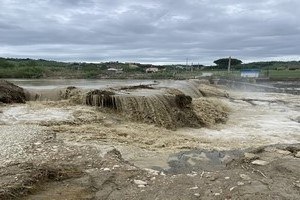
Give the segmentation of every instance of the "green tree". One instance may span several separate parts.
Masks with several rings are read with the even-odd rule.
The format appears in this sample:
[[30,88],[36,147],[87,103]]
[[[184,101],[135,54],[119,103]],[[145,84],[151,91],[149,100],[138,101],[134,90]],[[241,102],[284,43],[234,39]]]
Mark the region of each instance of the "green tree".
[[[217,68],[226,69],[228,66],[229,58],[223,58],[219,59],[214,61],[214,63],[219,67]],[[231,66],[235,66],[241,64],[242,62],[241,60],[233,58],[231,58]]]
[[15,65],[9,62],[2,58],[0,58],[0,68],[11,68],[15,67]]

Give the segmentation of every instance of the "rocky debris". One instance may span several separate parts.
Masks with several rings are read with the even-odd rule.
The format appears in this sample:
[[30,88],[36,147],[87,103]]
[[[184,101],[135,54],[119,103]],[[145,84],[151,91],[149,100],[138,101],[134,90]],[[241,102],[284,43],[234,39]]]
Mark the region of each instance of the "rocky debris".
[[291,155],[291,152],[286,150],[278,149],[276,149],[276,152],[283,155]]
[[137,186],[138,184],[138,187],[144,187],[148,184],[147,183],[146,181],[138,180],[134,180],[134,182]]
[[238,187],[239,186],[241,186],[245,185],[244,182],[239,181],[240,182],[237,182]]
[[[35,141],[37,137],[39,137],[44,134],[43,128],[36,125],[35,125],[16,124],[12,126],[8,125],[1,125],[0,136],[0,165],[5,165],[11,163],[8,161],[13,160],[12,161],[21,159],[25,159],[29,158],[25,150],[31,144]],[[36,142],[37,146],[40,143]]]
[[0,80],[0,102],[5,103],[25,103],[26,99],[26,95],[24,89],[10,82],[4,80]]
[[246,152],[244,155],[244,159],[248,161],[255,160],[253,159],[258,159],[259,158],[258,155],[254,154],[255,153],[250,153]]
[[300,151],[296,153],[295,156],[295,157],[300,158]]
[[[49,198],[57,200],[62,199],[106,199],[110,200],[117,199],[186,199],[193,199],[197,198],[206,199],[271,199],[277,197],[280,199],[295,199],[299,194],[299,179],[296,179],[299,169],[298,160],[290,156],[283,162],[280,157],[285,157],[283,154],[277,153],[278,162],[272,162],[272,165],[260,166],[261,171],[270,176],[264,177],[261,173],[256,173],[254,166],[247,162],[243,162],[244,158],[243,154],[224,169],[216,171],[212,169],[209,171],[196,170],[192,171],[188,174],[169,174],[168,172],[163,176],[159,176],[159,171],[149,169],[143,170],[123,160],[119,151],[114,149],[101,157],[96,149],[91,149],[93,152],[82,152],[83,157],[73,156],[66,156],[69,158],[77,158],[80,160],[68,160],[68,167],[64,166],[56,168],[61,175],[60,179],[52,169],[50,174],[54,174],[52,179],[42,179],[46,181],[39,182],[40,189],[33,192],[29,187],[36,188],[35,182],[33,185],[22,185],[29,190],[24,194],[26,195],[28,191],[34,193],[26,199],[45,199]],[[56,153],[56,161],[50,165],[55,165],[62,162],[63,159],[58,159],[64,155],[58,154],[61,150]],[[42,148],[48,144],[38,142],[34,142],[38,148]],[[7,176],[1,176],[0,183],[7,181]],[[58,150],[61,146],[58,144],[49,144],[52,147],[57,146]],[[6,174],[16,174],[16,171],[6,171]],[[259,154],[259,158],[264,159],[264,154]],[[5,169],[12,170],[13,166]],[[70,171],[73,165],[75,170]],[[26,170],[31,168],[28,164]],[[221,181],[218,177],[224,177]],[[12,193],[18,197],[18,193]],[[82,150],[87,147],[81,146]],[[23,178],[18,176],[19,180]]]
[[192,190],[195,190],[199,188],[198,186],[195,186],[188,189]]
[[262,160],[255,160],[251,162],[253,165],[259,165],[263,166],[269,164],[269,162]]
[[248,181],[251,180],[251,177],[245,174],[240,174],[240,177],[244,180]]

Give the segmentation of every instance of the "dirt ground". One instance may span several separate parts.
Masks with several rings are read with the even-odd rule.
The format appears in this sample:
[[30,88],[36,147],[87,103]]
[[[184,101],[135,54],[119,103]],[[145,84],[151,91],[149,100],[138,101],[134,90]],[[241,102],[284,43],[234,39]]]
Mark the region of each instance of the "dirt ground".
[[0,103],[25,103],[26,97],[25,90],[24,92],[23,88],[19,87],[14,84],[4,80],[0,80]]
[[[29,102],[25,104],[0,105],[0,162],[0,199],[176,199],[300,199],[300,128],[297,119],[299,115],[299,96],[280,94],[248,93],[231,92],[230,99],[226,96],[216,99],[215,97],[194,99],[193,104],[197,114],[209,113],[214,117],[203,118],[204,128],[181,128],[175,131],[153,125],[133,121],[108,110],[80,105],[71,105],[68,101],[52,102]],[[206,111],[202,105],[207,104],[208,99],[216,103],[206,107],[210,112]],[[224,124],[224,118],[229,117]],[[223,123],[214,124],[219,121]]]

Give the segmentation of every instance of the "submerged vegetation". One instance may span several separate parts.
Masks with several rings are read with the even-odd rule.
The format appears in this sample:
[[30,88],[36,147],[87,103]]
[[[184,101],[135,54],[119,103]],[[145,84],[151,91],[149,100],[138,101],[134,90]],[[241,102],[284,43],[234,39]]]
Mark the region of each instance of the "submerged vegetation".
[[[205,76],[207,73],[215,77],[240,77],[240,70],[247,69],[256,69],[260,70],[260,78],[269,78],[275,80],[300,80],[300,62],[296,61],[282,62],[278,61],[266,62],[256,62],[243,64],[240,60],[232,65],[230,74],[227,71],[226,62],[219,63],[217,66],[191,65],[157,65],[134,63],[108,62],[99,63],[71,62],[61,62],[44,60],[40,59],[38,60],[28,59],[0,58],[0,78],[72,78],[97,79],[101,78],[132,79],[183,79],[194,78],[200,76]],[[226,61],[226,59],[220,59],[217,61]],[[147,69],[151,69],[148,72]]]

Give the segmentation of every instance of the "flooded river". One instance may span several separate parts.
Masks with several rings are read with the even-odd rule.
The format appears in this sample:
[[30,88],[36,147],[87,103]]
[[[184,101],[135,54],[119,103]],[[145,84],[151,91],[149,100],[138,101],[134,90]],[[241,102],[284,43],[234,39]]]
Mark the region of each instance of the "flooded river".
[[[113,146],[120,150],[124,158],[142,167],[157,167],[165,169],[169,167],[168,161],[174,159],[174,155],[185,149],[198,148],[212,150],[224,150],[243,149],[265,145],[284,143],[300,143],[300,99],[298,95],[279,93],[271,93],[228,90],[229,97],[219,97],[218,101],[227,106],[230,110],[228,121],[224,124],[217,124],[209,127],[191,128],[184,127],[176,130],[170,130],[150,124],[140,123],[121,119],[119,116],[100,112],[93,108],[80,105],[76,106],[66,104],[46,102],[30,102],[24,105],[13,105],[1,108],[0,117],[0,125],[7,126],[17,124],[32,124],[55,123],[48,127],[46,131],[59,133],[57,137],[69,144],[93,145],[105,151]],[[184,81],[166,81],[138,80],[21,80],[15,79],[10,81],[28,90],[50,90],[72,86],[88,89],[115,87],[146,84],[155,84],[159,87],[172,87],[197,97],[199,91],[195,91],[195,87]],[[86,123],[77,124],[79,120]]]

